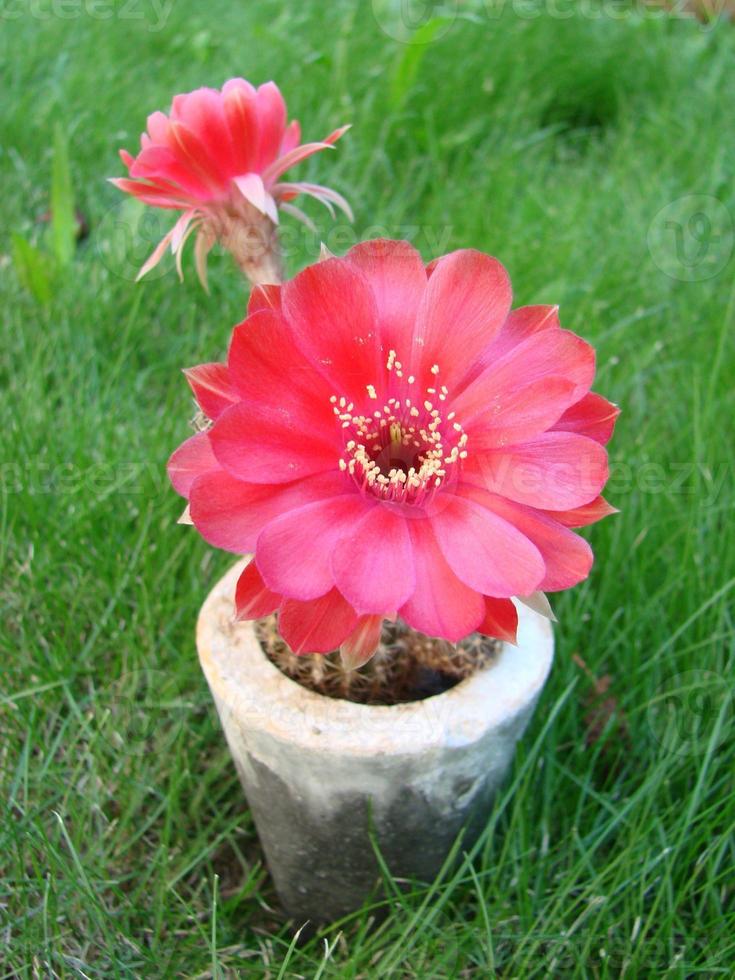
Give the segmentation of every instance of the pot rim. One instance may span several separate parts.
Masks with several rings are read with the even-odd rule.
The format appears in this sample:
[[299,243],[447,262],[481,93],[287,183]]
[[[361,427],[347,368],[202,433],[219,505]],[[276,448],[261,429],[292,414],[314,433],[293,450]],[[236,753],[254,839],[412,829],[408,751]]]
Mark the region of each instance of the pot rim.
[[549,673],[553,657],[554,643],[551,622],[519,602],[518,646],[503,642],[494,663],[444,692],[421,700],[390,705],[371,705],[330,697],[307,689],[284,673],[265,655],[251,622],[237,623],[234,618],[234,593],[237,579],[250,558],[237,562],[210,592],[201,609],[197,624],[197,644],[200,662],[220,712],[233,712],[244,729],[260,730],[288,742],[300,744],[306,750],[332,751],[340,755],[417,754],[433,747],[469,745],[489,731],[512,723],[518,714],[535,703]]

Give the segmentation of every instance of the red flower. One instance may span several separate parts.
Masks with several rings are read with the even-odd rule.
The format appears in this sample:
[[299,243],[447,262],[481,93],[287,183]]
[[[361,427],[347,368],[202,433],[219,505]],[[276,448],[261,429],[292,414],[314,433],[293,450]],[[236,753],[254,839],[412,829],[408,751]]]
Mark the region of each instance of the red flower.
[[240,579],[236,601],[240,618],[257,618],[279,610],[279,630],[294,652],[327,652],[340,646],[351,662],[364,662],[376,648],[383,618],[399,615],[414,629],[455,642],[476,631],[513,640],[518,616],[510,597],[533,597],[537,590],[563,590],[586,578],[592,563],[591,547],[570,529],[598,520],[613,510],[599,495],[609,473],[605,448],[619,410],[590,390],[596,365],[592,347],[560,326],[555,306],[511,308],[511,285],[499,261],[469,249],[451,253],[425,267],[418,253],[405,242],[375,241],[358,245],[343,259],[332,258],[309,267],[283,286],[255,289],[246,320],[234,330],[226,364],[205,365],[186,372],[199,404],[214,426],[186,441],[172,456],[168,470],[175,488],[190,501],[191,521],[213,546],[255,557]]
[[260,281],[279,280],[280,274],[273,242],[279,207],[311,225],[307,216],[289,202],[302,193],[313,196],[331,209],[334,202],[351,218],[350,206],[338,192],[315,184],[282,182],[284,172],[313,154],[334,144],[349,127],[338,128],[321,142],[300,144],[300,125],[295,121],[287,125],[287,108],[278,87],[271,81],[255,89],[248,81],[238,78],[226,82],[221,91],[205,88],[174,97],[169,116],[157,111],[147,119],[147,132],[141,136],[141,152],[135,158],[123,149],[120,153],[132,179],[112,179],[113,184],[152,206],[180,211],[182,215],[142,267],[138,279],[159,262],[169,244],[181,276],[181,254],[187,238],[197,230],[196,262],[200,278],[205,284],[205,257],[216,240],[222,241],[250,277]]

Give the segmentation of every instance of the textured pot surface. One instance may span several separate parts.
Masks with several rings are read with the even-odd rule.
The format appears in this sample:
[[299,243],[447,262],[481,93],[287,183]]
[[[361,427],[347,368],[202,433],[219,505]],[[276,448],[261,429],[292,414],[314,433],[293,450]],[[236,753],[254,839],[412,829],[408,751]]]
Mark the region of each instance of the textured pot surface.
[[276,888],[287,912],[299,920],[330,921],[358,907],[373,891],[380,874],[369,836],[373,833],[391,873],[397,877],[430,880],[436,875],[459,831],[466,827],[464,845],[468,847],[486,824],[492,800],[512,760],[515,744],[525,728],[550,669],[553,653],[553,635],[549,621],[521,605],[518,647],[504,645],[494,664],[441,695],[408,704],[378,707],[329,698],[309,691],[280,672],[264,654],[250,623],[235,624],[233,600],[236,580],[245,563],[239,562],[213,589],[201,610],[197,632],[199,656],[256,823]]

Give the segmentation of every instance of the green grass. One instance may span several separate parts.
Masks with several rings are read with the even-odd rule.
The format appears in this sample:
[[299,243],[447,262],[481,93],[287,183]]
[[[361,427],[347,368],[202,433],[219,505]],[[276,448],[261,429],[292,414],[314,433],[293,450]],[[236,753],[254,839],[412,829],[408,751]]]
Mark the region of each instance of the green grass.
[[[176,3],[159,32],[152,4],[113,8],[114,17],[31,17],[29,5],[3,5],[0,37],[2,416],[0,525],[2,693],[0,700],[0,977],[651,977],[732,976],[735,966],[732,697],[735,536],[732,519],[734,261],[724,221],[735,217],[734,30],[726,24],[706,31],[689,21],[633,16],[520,17],[512,5],[473,4],[474,16],[435,26],[432,43],[411,49],[380,30],[369,3]],[[189,254],[183,286],[172,273],[134,286],[132,276],[146,249],[126,250],[118,194],[103,178],[122,173],[117,147],[134,148],[146,114],[180,91],[240,73],[256,81],[276,77],[310,139],[347,120],[355,126],[336,151],[303,167],[347,194],[357,213],[352,231],[310,208],[335,252],[377,229],[414,240],[426,257],[465,244],[497,254],[511,271],[517,302],[560,302],[564,322],[599,348],[598,389],[622,405],[609,495],[622,513],[589,532],[598,558],[590,581],[556,600],[558,653],[554,671],[486,835],[473,857],[435,883],[390,900],[388,918],[373,930],[368,909],[299,947],[282,919],[195,654],[192,631],[200,601],[231,560],[174,523],[181,506],[164,477],[165,458],[187,433],[191,404],[179,368],[219,356],[244,306],[243,287],[226,255],[210,261],[211,296],[199,289]],[[20,287],[11,260],[10,232],[40,243],[39,215],[48,208],[54,124],[68,135],[74,192],[92,230],[43,306]],[[610,717],[591,725],[589,679],[572,657],[576,651],[598,678],[609,675]],[[317,254],[315,236],[296,231],[288,239],[293,271]],[[706,195],[689,215],[679,198]]]

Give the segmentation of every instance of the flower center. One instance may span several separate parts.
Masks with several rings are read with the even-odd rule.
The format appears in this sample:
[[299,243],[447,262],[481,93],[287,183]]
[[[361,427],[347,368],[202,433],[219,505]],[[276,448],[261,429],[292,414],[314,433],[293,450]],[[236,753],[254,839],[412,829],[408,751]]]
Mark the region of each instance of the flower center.
[[[455,471],[460,461],[467,457],[467,436],[451,411],[444,411],[448,390],[436,382],[421,392],[413,375],[406,377],[394,351],[390,351],[386,367],[395,376],[395,393],[380,408],[375,386],[367,385],[367,401],[376,404],[373,410],[357,409],[354,403],[334,395],[330,399],[336,419],[341,425],[344,438],[344,450],[339,462],[341,470],[350,474],[361,489],[383,500],[398,503],[426,504]],[[431,373],[438,378],[440,368],[435,364]]]

